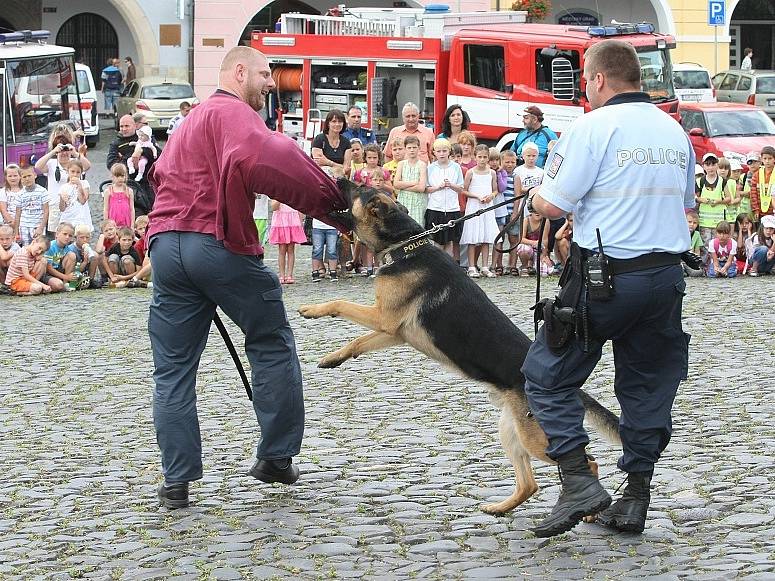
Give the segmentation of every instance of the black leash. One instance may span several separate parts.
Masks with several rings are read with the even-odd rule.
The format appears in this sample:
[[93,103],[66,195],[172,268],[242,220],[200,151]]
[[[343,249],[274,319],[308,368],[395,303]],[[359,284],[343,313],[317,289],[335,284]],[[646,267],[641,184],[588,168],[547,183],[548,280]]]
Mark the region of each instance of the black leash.
[[216,310],[213,317],[213,321],[222,337],[227,348],[231,356],[244,385],[249,401],[253,400],[251,387],[245,371],[235,347],[224,324]]
[[[474,213],[462,216],[457,219],[449,221],[445,223],[435,225],[431,228],[393,245],[378,253],[381,262],[381,257],[395,249],[446,229],[452,228],[458,224],[513,202],[515,200],[525,198],[527,194],[522,194],[512,199],[478,210]],[[503,232],[502,230],[497,237],[500,237]],[[496,243],[498,239],[496,236]]]

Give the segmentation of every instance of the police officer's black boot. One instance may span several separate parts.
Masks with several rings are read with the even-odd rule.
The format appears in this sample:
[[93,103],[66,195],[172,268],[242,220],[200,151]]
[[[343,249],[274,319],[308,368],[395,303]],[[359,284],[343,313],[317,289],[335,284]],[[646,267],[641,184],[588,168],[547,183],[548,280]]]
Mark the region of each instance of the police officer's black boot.
[[628,474],[626,487],[621,498],[598,515],[597,522],[609,527],[625,532],[643,532],[650,500],[650,486],[653,470],[645,472],[632,472]]
[[548,537],[563,533],[570,530],[586,516],[596,514],[610,505],[611,497],[600,484],[597,477],[591,471],[585,451],[586,447],[582,446],[556,459],[559,465],[562,488],[559,498],[550,515],[537,526],[532,529],[537,537]]

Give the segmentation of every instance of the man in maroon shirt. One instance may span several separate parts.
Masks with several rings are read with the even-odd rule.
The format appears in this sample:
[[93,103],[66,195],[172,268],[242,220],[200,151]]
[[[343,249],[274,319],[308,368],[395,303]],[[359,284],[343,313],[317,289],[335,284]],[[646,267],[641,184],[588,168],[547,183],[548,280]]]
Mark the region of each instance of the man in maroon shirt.
[[[304,424],[302,380],[292,331],[287,320],[278,277],[263,265],[263,252],[252,216],[256,191],[329,223],[328,213],[348,206],[334,182],[288,137],[268,130],[258,114],[274,85],[265,55],[243,45],[229,50],[220,67],[219,90],[191,112],[153,167],[150,178],[157,193],[148,231],[149,251],[155,275],[148,327],[155,361],[154,420],[165,479],[158,492],[160,503],[170,509],[189,505],[188,482],[202,478],[201,443],[196,407],[195,376],[217,306],[245,332],[245,351],[251,366],[253,402],[261,434],[251,475],[265,482],[294,483],[300,474],[292,459],[300,450]],[[191,155],[193,145],[207,155]]]

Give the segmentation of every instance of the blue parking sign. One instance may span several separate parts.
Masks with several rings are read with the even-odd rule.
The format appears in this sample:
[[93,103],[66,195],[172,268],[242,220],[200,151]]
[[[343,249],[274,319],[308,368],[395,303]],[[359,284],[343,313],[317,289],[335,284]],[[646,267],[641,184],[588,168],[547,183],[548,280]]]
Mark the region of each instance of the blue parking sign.
[[709,0],[708,7],[708,24],[712,26],[723,26],[725,23],[725,0]]

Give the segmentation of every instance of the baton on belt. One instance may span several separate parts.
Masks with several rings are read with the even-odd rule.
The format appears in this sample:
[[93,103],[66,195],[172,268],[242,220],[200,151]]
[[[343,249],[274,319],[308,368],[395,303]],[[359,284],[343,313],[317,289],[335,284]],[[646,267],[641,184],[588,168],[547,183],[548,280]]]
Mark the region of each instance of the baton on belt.
[[230,337],[224,324],[216,310],[213,317],[213,321],[222,337],[227,348],[231,356],[244,385],[249,400],[253,400],[251,387],[245,371],[235,347]]

